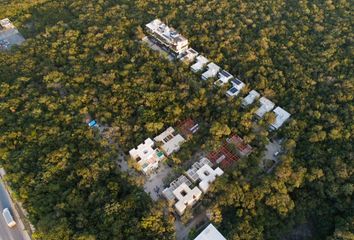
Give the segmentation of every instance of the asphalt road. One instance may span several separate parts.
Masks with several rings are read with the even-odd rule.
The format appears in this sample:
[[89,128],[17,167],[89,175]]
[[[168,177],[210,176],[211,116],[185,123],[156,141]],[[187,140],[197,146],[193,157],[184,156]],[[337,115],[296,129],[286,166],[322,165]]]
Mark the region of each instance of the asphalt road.
[[[11,200],[5,188],[1,179],[0,180],[0,212],[1,210],[0,217],[0,240],[27,240],[29,239],[28,234],[26,237],[26,233],[21,226],[23,224],[20,224],[17,218],[14,213],[14,210],[11,203]],[[6,223],[2,215],[2,210],[5,208],[9,208],[17,224],[17,225],[12,228],[9,228]]]

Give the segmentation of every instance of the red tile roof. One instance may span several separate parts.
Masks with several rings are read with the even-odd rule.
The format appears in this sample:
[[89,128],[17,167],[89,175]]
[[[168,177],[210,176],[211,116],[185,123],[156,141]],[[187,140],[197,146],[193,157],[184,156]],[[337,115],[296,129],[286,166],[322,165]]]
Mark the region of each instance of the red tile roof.
[[238,160],[239,158],[238,156],[233,153],[232,152],[228,147],[228,144],[224,143],[226,144],[223,145],[218,149],[209,153],[207,156],[208,159],[215,165],[220,164],[221,168],[224,169],[225,169],[232,165],[232,163]]
[[178,128],[182,134],[182,135],[186,136],[186,137],[194,134],[199,128],[199,124],[194,121],[190,118],[183,121],[179,124],[178,123]]

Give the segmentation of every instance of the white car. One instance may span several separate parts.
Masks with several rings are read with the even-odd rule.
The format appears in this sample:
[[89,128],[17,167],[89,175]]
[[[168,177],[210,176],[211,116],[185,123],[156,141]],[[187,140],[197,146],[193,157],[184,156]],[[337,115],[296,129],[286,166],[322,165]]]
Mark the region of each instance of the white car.
[[8,208],[4,208],[6,209],[3,209],[2,214],[6,222],[9,227],[13,227],[17,224],[16,223],[13,218]]

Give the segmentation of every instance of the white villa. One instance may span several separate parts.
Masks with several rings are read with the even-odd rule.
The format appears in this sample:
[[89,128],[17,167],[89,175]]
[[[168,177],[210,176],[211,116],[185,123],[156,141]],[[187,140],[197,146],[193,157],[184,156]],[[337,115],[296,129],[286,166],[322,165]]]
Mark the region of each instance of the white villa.
[[232,75],[228,72],[224,70],[223,70],[218,73],[218,80],[214,82],[215,85],[220,86],[221,86],[228,83],[230,80],[234,78],[233,75]]
[[148,138],[141,144],[136,148],[129,151],[130,156],[135,160],[136,160],[141,169],[144,174],[148,174],[149,173],[153,170],[158,168],[158,166],[159,162],[165,159],[164,153],[158,150],[159,149],[154,148],[154,142],[149,138]]
[[216,76],[220,69],[220,67],[214,63],[212,62],[207,65],[207,71],[202,74],[202,77],[201,75],[202,80],[206,80],[208,79]]
[[145,25],[147,33],[152,37],[158,42],[169,49],[174,53],[177,55],[179,55],[185,52],[189,47],[189,43],[187,39],[180,34],[173,28],[169,27],[165,24],[159,19],[156,19]]
[[277,107],[272,111],[275,113],[276,117],[275,121],[270,127],[271,130],[276,130],[278,129],[290,118],[291,114],[286,111],[282,108],[281,107]]
[[245,86],[245,85],[242,81],[237,78],[236,78],[231,81],[231,82],[233,86],[226,92],[226,95],[229,97],[233,97],[238,95]]
[[194,62],[196,58],[199,54],[197,51],[192,48],[188,48],[184,54],[184,56],[179,59],[183,62],[189,63],[192,62]]
[[154,141],[161,144],[160,148],[164,151],[167,156],[168,156],[175,152],[179,151],[180,147],[180,146],[185,140],[181,135],[176,133],[174,129],[175,128],[170,127],[167,129],[162,133],[154,138]]
[[164,189],[162,193],[166,199],[170,202],[174,203],[174,208],[175,206],[176,211],[180,216],[183,215],[187,207],[191,207],[201,198],[202,194],[201,190],[197,187],[195,187],[192,189],[190,188],[192,184],[186,177],[182,175],[177,179],[172,182],[171,183],[169,188]]
[[196,63],[191,66],[191,70],[195,73],[196,73],[202,70],[209,61],[208,59],[201,55],[200,55],[196,57]]
[[260,95],[257,91],[253,90],[251,90],[248,95],[244,98],[242,102],[242,106],[245,107],[250,105],[256,100],[260,97]]
[[266,114],[265,113],[269,112],[274,108],[275,104],[271,101],[268,99],[264,97],[259,98],[260,106],[256,111],[255,113],[258,118],[264,118],[262,117]]

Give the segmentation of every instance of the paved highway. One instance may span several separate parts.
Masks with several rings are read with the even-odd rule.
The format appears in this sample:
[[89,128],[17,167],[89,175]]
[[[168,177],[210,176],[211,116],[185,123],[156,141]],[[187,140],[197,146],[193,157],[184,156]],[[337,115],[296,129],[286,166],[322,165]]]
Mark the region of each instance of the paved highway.
[[[3,184],[3,182],[1,178],[0,179],[0,212],[1,210],[0,217],[0,240],[28,240],[30,239],[28,235],[24,230],[22,223],[20,223],[17,217],[17,214],[14,213],[14,208],[12,207],[11,200]],[[9,208],[17,224],[15,227],[11,228],[8,227],[2,215],[2,210],[5,208]]]

